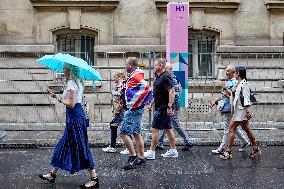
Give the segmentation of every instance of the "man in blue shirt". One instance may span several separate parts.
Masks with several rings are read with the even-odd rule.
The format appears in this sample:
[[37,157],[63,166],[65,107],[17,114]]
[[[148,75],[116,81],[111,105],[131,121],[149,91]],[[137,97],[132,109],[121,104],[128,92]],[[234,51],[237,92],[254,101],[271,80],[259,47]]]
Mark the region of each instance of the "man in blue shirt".
[[[227,142],[229,130],[229,124],[231,120],[232,116],[231,111],[231,103],[230,97],[232,94],[232,90],[238,83],[238,82],[235,77],[235,66],[231,65],[228,65],[226,69],[226,76],[228,80],[226,83],[222,82],[221,84],[222,90],[222,95],[217,99],[213,102],[211,104],[211,108],[212,108],[219,103],[221,103],[220,100],[223,101],[224,106],[219,109],[221,109],[221,113],[223,116],[225,124],[224,127],[224,133],[221,144],[220,145],[218,149],[214,150],[212,150],[212,154],[221,154],[226,150],[227,146]],[[237,128],[237,133],[236,133],[238,137],[241,141],[242,142],[242,146],[239,150],[239,151],[243,151],[250,145],[248,140],[246,138],[241,129],[242,128]]]

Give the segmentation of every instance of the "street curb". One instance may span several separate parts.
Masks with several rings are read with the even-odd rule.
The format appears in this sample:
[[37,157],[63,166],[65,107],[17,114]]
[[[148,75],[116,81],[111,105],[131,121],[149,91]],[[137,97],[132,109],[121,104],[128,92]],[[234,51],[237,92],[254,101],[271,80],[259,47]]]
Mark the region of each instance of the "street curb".
[[[0,148],[43,148],[48,147],[46,148],[55,147],[57,143],[56,141],[45,142],[41,141],[34,142],[26,141],[27,142],[22,141],[12,142],[14,141],[1,142],[0,144]],[[257,141],[258,144],[262,146],[284,146],[284,141]],[[197,142],[193,142],[194,146],[219,146],[220,144],[220,142],[209,141],[199,141]],[[107,145],[106,143],[98,142],[94,143],[89,143],[90,147],[103,147]],[[146,141],[148,142],[145,142],[145,146],[150,146],[150,142]],[[182,146],[185,145],[180,142],[175,145],[180,146]],[[124,145],[122,143],[118,143],[117,146],[120,147]],[[239,145],[239,142],[237,141],[233,143],[235,144],[233,145]],[[169,144],[165,144],[166,147]]]
[[[34,148],[51,147],[55,147],[62,135],[64,131],[6,131],[7,135],[0,140],[0,148]],[[216,146],[220,145],[220,141],[223,135],[223,130],[216,129],[214,130],[203,129],[199,130],[186,130],[192,140],[194,145],[199,146]],[[261,145],[270,146],[284,146],[284,131],[280,129],[272,128],[267,128],[263,129],[252,129],[255,134],[257,142]],[[103,147],[108,145],[109,141],[109,130],[107,129],[99,130],[98,128],[88,131],[89,145],[92,147]],[[149,146],[151,142],[151,133],[147,130],[143,129],[141,134],[145,142],[145,146]],[[178,135],[176,135],[176,145],[179,146],[185,145],[183,139]],[[122,138],[117,138],[117,146],[123,146]],[[240,145],[239,141],[236,137],[235,141],[235,145]],[[168,145],[168,141],[165,137],[165,145]]]

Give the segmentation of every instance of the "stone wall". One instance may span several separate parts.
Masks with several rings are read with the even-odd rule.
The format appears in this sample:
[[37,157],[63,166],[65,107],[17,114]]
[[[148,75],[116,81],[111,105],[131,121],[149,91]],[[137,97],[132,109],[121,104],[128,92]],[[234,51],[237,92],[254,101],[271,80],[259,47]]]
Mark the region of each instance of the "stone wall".
[[[42,1],[36,0],[8,0],[0,0],[0,44],[7,45],[53,44],[55,43],[54,38],[55,31],[65,28],[69,28],[74,31],[83,28],[87,28],[98,34],[98,40],[97,45],[164,45],[166,33],[166,13],[165,6],[168,1],[148,0],[121,0],[101,1],[100,5],[97,0],[91,1],[82,1],[87,3],[57,0],[44,2],[50,2],[50,6]],[[280,0],[278,4],[265,0],[227,0],[223,1],[211,0],[206,3],[196,0],[189,0],[190,4],[190,27],[195,30],[210,30],[219,32],[220,44],[225,45],[248,45],[252,46],[257,45],[261,46],[266,45],[283,45],[284,5]],[[276,8],[270,8],[274,5]],[[110,2],[106,5],[103,3]]]
[[[11,56],[0,56],[0,91],[1,95],[0,102],[0,122],[64,122],[64,111],[60,105],[46,95],[46,89],[51,88],[58,92],[60,88],[50,84],[54,78],[52,74],[35,62],[36,57],[30,57],[19,53],[42,52],[52,53],[57,51],[56,40],[56,34],[66,31],[87,32],[96,36],[95,52],[142,52],[146,51],[165,52],[166,30],[166,8],[167,0],[138,0],[72,1],[52,0],[48,1],[34,0],[0,0],[0,52],[10,52]],[[251,80],[252,89],[257,92],[258,105],[254,106],[257,112],[255,120],[259,122],[271,121],[282,122],[283,118],[284,97],[283,92],[284,68],[283,51],[283,44],[284,22],[284,10],[283,1],[253,0],[209,0],[205,2],[200,0],[190,0],[190,30],[212,32],[218,38],[217,53],[224,53],[225,56],[217,57],[214,64],[216,80],[189,80],[189,97],[193,99],[201,99],[203,104],[218,96],[218,83],[223,76],[225,66],[229,64],[248,66],[248,74]],[[102,57],[96,60],[96,67],[101,73],[103,80],[94,92],[90,90],[86,94],[89,105],[91,120],[97,122],[109,122],[111,118],[109,89],[114,85],[110,81],[115,71],[124,69],[124,58],[113,57],[108,60]],[[220,114],[214,110],[206,110],[202,113],[192,113],[186,110],[182,110],[181,118],[182,122],[222,122]],[[147,63],[148,59],[143,59],[146,63],[145,71],[147,80],[149,77]],[[240,53],[232,58],[225,53]],[[247,53],[260,53],[256,56],[252,55],[246,57]],[[147,122],[148,114],[145,114],[143,120]],[[279,53],[275,57],[270,53]]]

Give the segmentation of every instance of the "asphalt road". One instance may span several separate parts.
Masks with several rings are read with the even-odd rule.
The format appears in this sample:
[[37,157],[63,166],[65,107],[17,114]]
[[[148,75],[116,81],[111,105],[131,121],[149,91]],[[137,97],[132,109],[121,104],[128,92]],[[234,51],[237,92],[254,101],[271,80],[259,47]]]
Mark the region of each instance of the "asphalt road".
[[[225,161],[218,158],[218,156],[210,154],[211,150],[215,148],[214,146],[197,146],[186,152],[179,151],[179,158],[163,158],[159,155],[164,151],[158,151],[156,160],[148,160],[146,165],[133,170],[124,171],[122,167],[129,157],[118,153],[108,154],[102,152],[101,148],[92,148],[96,166],[100,181],[100,188],[126,189],[130,188],[141,189],[155,188],[163,189],[212,188],[224,189],[233,188],[253,188],[262,189],[273,188],[277,189],[284,188],[284,146],[276,146],[262,147],[262,157],[254,159],[248,158],[249,150],[242,152],[238,152],[237,147],[234,148],[233,159]],[[49,163],[53,150],[52,148],[34,149],[0,149],[0,189],[25,188],[46,188],[61,189],[66,188],[70,189],[75,188],[79,188],[79,185],[89,180],[88,171],[82,171],[73,175],[63,171],[58,172],[56,183],[51,184],[41,180],[36,175],[42,173],[46,174],[51,168]]]

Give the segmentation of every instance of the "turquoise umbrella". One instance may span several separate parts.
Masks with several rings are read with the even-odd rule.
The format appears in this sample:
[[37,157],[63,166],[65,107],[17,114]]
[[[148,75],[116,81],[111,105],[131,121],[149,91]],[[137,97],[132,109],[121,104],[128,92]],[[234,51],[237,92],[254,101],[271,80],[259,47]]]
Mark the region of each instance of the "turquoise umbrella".
[[36,61],[42,64],[52,70],[59,72],[63,72],[64,68],[64,64],[68,64],[73,65],[79,68],[80,72],[80,75],[79,75],[81,79],[90,80],[102,80],[102,79],[98,71],[91,67],[87,62],[82,59],[70,55],[68,54],[58,53],[54,55],[46,55]]

